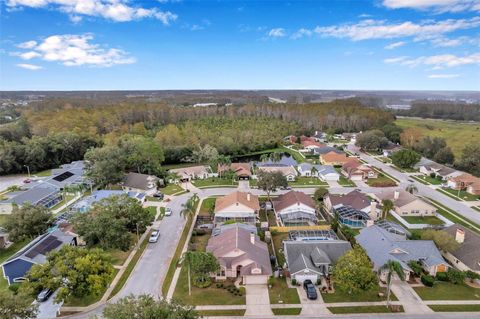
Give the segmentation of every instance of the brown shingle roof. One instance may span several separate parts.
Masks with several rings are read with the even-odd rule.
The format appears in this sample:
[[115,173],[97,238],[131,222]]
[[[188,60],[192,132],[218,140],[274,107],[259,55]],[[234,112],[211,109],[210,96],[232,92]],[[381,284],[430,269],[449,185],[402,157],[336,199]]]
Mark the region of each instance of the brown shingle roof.
[[315,204],[311,197],[310,197],[304,193],[299,191],[289,191],[289,192],[282,195],[277,198],[278,199],[274,201],[274,207],[276,211],[280,211],[293,205],[299,203],[301,203],[308,206],[312,208],[315,208]]
[[355,190],[347,194],[328,194],[333,207],[337,205],[342,204],[346,206],[350,206],[358,210],[360,210],[370,206],[371,201],[369,197],[357,190]]
[[260,208],[259,203],[258,196],[248,193],[237,191],[234,192],[221,198],[217,198],[215,204],[215,213],[222,210],[231,205],[237,204],[241,204],[246,206],[250,208],[255,211],[258,211]]
[[351,160],[353,160],[352,159],[343,154],[339,154],[335,152],[331,151],[333,152],[328,152],[330,153],[320,155],[322,161],[331,163],[332,162],[345,163]]

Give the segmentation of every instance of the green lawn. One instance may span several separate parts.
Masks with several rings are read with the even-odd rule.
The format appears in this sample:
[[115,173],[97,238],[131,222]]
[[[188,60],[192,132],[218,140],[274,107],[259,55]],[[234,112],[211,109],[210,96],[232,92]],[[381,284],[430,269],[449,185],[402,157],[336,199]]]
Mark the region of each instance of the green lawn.
[[420,297],[424,300],[480,300],[480,289],[473,288],[465,284],[459,285],[455,285],[451,283],[446,282],[442,282],[436,281],[433,287],[414,287],[414,289]]
[[297,177],[295,181],[293,182],[288,182],[289,186],[294,187],[317,186],[328,186],[328,183],[322,181],[318,178],[304,177]]
[[288,288],[285,278],[274,278],[272,277],[268,283],[272,285],[272,289],[269,288],[270,304],[278,304],[280,303],[285,304],[300,304],[300,299],[296,288]]
[[274,315],[283,316],[295,316],[300,314],[302,309],[303,308],[272,308],[272,311]]
[[16,242],[9,246],[8,248],[4,249],[0,249],[0,264],[1,264],[11,256],[18,252],[21,249],[31,241],[33,239],[28,239],[22,241]]
[[373,178],[367,179],[366,184],[372,187],[390,187],[395,186],[398,184],[397,183],[382,173],[383,174],[379,174],[378,178]]
[[[442,188],[442,191],[461,198],[462,199],[466,201],[475,201],[479,199],[480,199],[480,196],[478,196],[470,194],[463,190],[460,190],[460,191],[448,188]],[[452,197],[454,198],[458,200],[456,197]]]
[[167,195],[170,195],[183,191],[183,188],[176,184],[168,184],[166,187],[162,188],[159,189],[160,192]]
[[480,304],[467,304],[465,305],[431,305],[429,306],[433,311],[438,312],[480,312]]
[[234,180],[230,179],[226,179],[215,177],[211,177],[213,178],[201,179],[194,180],[193,179],[192,184],[199,188],[211,187],[220,186],[237,186],[238,182]]
[[201,251],[205,252],[206,251],[206,247],[208,243],[208,241],[211,236],[211,231],[209,231],[207,230],[205,234],[201,235],[197,235],[193,236],[192,234],[191,240],[190,247],[195,247],[196,252],[197,251]]
[[[325,303],[351,302],[367,302],[382,301],[386,300],[386,289],[382,287],[378,287],[378,288],[371,291],[366,291],[356,295],[346,293],[336,290],[335,293],[322,293],[322,296]],[[396,296],[392,293],[391,296],[391,300],[395,301],[397,300]],[[383,292],[385,296],[379,297],[378,292]]]
[[275,254],[277,258],[278,264],[282,266],[285,264],[285,259],[284,255],[279,251],[284,248],[283,247],[282,241],[288,238],[288,233],[272,233],[272,239],[274,244],[275,250]]
[[212,216],[213,212],[215,206],[216,198],[210,197],[212,198],[205,198],[203,201],[199,211],[199,215],[206,216]]
[[37,172],[33,175],[40,177],[47,177],[52,175],[51,169],[47,169],[49,170],[39,171],[41,172]]
[[116,295],[122,288],[128,279],[130,275],[141,256],[148,244],[148,240],[150,236],[151,231],[150,231],[141,243],[139,248],[133,257],[130,261],[121,277],[110,294],[109,299]]
[[108,253],[111,257],[111,261],[113,265],[118,265],[120,266],[124,264],[125,260],[126,260],[133,249],[133,245],[132,248],[127,251],[123,251],[118,249],[111,249],[105,252]]
[[327,307],[328,310],[334,314],[344,314],[365,313],[383,313],[404,312],[403,307],[399,306],[398,311],[395,311],[388,307],[384,306],[358,306],[354,307]]
[[249,181],[249,185],[251,188],[256,187],[257,187],[258,183],[258,180],[254,179],[250,179]]
[[433,178],[429,176],[421,175],[417,176],[411,176],[411,177],[420,182],[426,184],[424,183],[435,185],[440,185],[444,182],[441,180],[436,179],[438,178]]
[[480,140],[480,124],[477,122],[464,122],[447,120],[431,119],[405,118],[398,118],[394,123],[403,128],[409,128],[411,127],[418,128],[424,136],[441,137],[445,139],[447,144],[452,150],[456,157],[460,156],[461,152],[465,145],[466,141]]
[[444,225],[444,222],[438,218],[434,216],[427,216],[423,217],[417,216],[402,216],[402,218],[411,224],[421,224],[440,225]]
[[[244,305],[246,301],[244,288],[239,288],[243,291],[242,296],[234,295],[224,288],[217,288],[214,282],[210,287],[204,288],[198,288],[192,285],[191,295],[189,295],[188,288],[188,275],[186,267],[182,267],[182,268],[175,290],[173,297],[175,299],[186,304],[195,305]],[[225,282],[225,287],[233,284]]]
[[437,207],[437,212],[451,221],[462,225],[466,227],[479,234],[480,234],[480,225],[477,224],[469,220],[467,221],[474,226],[475,227],[473,227],[465,222],[464,220],[468,220],[461,216],[454,211],[449,208],[430,198],[428,198],[433,205]]
[[4,225],[9,215],[4,214],[0,214],[0,226]]
[[156,218],[155,217],[157,213],[157,207],[155,206],[150,206],[145,208],[147,209],[147,210],[152,217],[152,218]]
[[244,309],[227,309],[225,310],[198,310],[199,315],[202,316],[208,317],[213,316],[244,316],[246,310]]
[[146,196],[146,201],[155,202],[160,202],[163,201],[159,198],[151,196]]

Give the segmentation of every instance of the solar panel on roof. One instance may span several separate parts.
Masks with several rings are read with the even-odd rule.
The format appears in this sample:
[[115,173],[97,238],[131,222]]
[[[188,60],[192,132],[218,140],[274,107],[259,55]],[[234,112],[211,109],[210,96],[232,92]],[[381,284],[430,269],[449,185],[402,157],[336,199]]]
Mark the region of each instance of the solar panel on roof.
[[51,236],[46,238],[35,246],[32,250],[28,252],[28,253],[24,255],[29,258],[34,258],[38,255],[40,254],[44,255],[56,248],[60,246],[63,243],[55,237]]
[[74,175],[74,174],[68,171],[65,172],[57,176],[53,177],[53,180],[60,182],[61,182],[69,178]]

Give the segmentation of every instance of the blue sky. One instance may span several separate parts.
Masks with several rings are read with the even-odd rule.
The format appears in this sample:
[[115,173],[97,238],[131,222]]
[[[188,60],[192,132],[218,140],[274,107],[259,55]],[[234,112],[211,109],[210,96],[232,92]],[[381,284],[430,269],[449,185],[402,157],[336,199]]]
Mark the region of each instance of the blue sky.
[[1,5],[0,34],[0,90],[7,90],[221,89],[283,89],[480,90],[480,0],[424,0],[292,1],[220,1],[157,0],[143,1],[111,0],[2,0]]

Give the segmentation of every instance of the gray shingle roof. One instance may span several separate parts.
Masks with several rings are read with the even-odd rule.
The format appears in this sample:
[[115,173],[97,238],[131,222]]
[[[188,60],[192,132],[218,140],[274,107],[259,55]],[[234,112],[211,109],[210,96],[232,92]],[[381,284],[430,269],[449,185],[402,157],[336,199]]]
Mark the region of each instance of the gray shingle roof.
[[27,203],[27,202],[33,205],[35,205],[45,198],[51,195],[59,192],[59,189],[51,185],[46,184],[42,184],[22,192],[18,192],[15,196],[5,201],[6,202],[14,203],[21,206]]
[[450,253],[474,271],[480,271],[480,236],[469,229],[457,224],[455,224],[444,229],[448,233],[454,237],[455,237],[458,228],[459,229],[463,230],[465,234],[464,242],[454,251]]
[[357,241],[365,250],[367,254],[374,264],[374,270],[378,270],[390,260],[395,260],[399,262],[404,269],[411,270],[407,263],[410,261],[420,261],[427,266],[432,266],[446,263],[432,240],[405,240],[403,236],[393,234],[382,228],[376,225],[374,225],[360,230],[360,234],[355,237]]
[[314,261],[321,263],[329,262],[334,263],[349,250],[352,248],[349,242],[340,240],[324,240],[322,241],[311,241],[307,242],[299,241],[284,241],[284,249],[289,270],[293,274],[306,269],[317,272],[317,273],[321,271],[315,266]]

